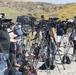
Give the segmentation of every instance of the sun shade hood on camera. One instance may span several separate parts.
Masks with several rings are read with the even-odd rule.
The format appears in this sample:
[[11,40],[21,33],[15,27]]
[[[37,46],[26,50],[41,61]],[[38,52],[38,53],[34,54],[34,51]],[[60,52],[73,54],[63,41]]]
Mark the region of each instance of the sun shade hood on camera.
[[53,17],[55,18],[49,18],[49,20],[58,20],[60,18],[57,17]]
[[68,21],[63,20],[62,23],[66,23]]
[[54,20],[58,20],[60,18],[56,17],[54,18],[52,19]]
[[13,20],[11,19],[3,19],[2,22],[11,22]]

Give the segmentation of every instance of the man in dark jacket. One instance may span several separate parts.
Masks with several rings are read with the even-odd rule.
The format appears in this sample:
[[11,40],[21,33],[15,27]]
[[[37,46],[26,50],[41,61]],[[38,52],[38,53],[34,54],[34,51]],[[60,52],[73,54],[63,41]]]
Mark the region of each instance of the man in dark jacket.
[[3,46],[4,52],[2,52],[1,48],[0,51],[0,52],[5,53],[8,53],[9,52],[10,44],[10,39],[9,35],[7,31],[7,26],[9,21],[11,21],[11,19],[6,19],[2,20],[2,25],[0,25],[0,41],[2,48]]

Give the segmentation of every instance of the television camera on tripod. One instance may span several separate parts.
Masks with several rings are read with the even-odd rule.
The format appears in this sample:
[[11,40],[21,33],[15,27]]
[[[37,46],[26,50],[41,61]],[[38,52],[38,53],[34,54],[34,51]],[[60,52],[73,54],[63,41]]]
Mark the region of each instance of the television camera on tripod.
[[[22,31],[24,32],[28,32],[31,31],[33,35],[33,32],[37,30],[39,23],[40,22],[36,21],[36,17],[34,17],[31,15],[23,15],[21,16],[17,16],[17,18],[16,22],[17,22],[21,23],[22,27]],[[29,28],[31,29],[28,29]],[[27,35],[27,34],[26,33],[26,35]]]

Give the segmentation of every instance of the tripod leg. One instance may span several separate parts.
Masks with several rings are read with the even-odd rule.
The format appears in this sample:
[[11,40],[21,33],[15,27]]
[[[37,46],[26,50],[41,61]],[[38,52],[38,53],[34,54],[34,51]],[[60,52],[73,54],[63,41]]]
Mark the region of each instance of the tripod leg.
[[57,49],[59,57],[60,57],[61,63],[63,67],[64,71],[65,69],[64,64],[62,62],[61,56],[59,52],[59,49]]
[[72,63],[74,56],[72,54],[71,61]]
[[[61,75],[61,72],[55,60],[56,66],[57,66],[58,70]],[[56,59],[55,59],[56,60]]]
[[[46,70],[47,70],[47,74],[48,75],[48,74],[51,75],[50,68],[50,58],[46,60],[46,57],[45,59],[46,56],[44,58]],[[47,67],[47,61],[49,65]]]

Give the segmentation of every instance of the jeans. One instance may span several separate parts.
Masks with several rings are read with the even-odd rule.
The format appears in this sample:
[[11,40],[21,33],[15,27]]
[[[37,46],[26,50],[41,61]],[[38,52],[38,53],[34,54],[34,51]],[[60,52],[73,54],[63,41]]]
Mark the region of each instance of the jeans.
[[17,68],[12,68],[14,69],[10,69],[8,75],[22,75],[22,72],[20,72],[17,70],[15,69]]
[[9,54],[7,53],[0,53],[0,75],[4,75],[5,69],[6,67],[7,69],[7,64],[6,59],[10,58],[9,57]]
[[51,45],[52,53],[52,55],[55,55],[57,50],[57,48],[55,43],[54,41]]
[[74,46],[73,50],[73,54],[76,54],[76,40],[73,40]]

